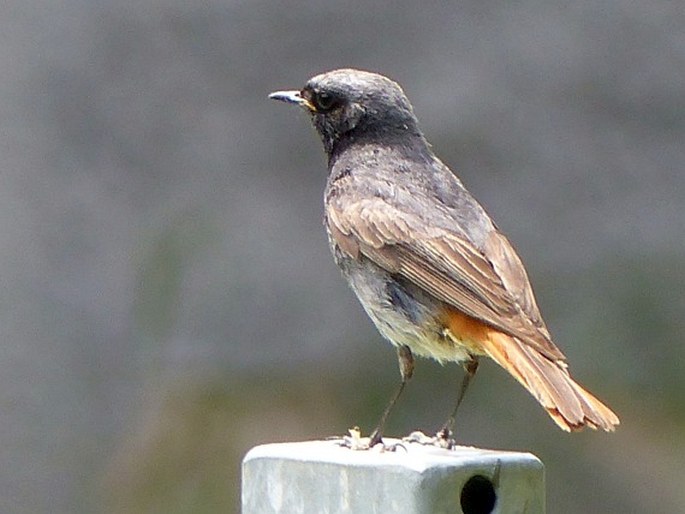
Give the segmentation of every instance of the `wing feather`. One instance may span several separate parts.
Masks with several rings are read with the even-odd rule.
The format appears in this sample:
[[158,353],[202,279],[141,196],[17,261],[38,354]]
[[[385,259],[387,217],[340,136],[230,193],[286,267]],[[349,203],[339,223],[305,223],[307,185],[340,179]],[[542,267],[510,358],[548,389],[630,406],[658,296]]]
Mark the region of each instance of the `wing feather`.
[[435,228],[422,221],[418,215],[401,211],[381,198],[375,197],[345,204],[344,211],[334,203],[327,205],[326,219],[330,235],[342,251],[353,257],[362,254],[389,272],[405,277],[438,299],[456,308],[462,312],[520,340],[555,361],[565,361],[564,355],[553,343],[539,313],[528,278],[520,260],[506,238],[495,230],[488,235],[482,250],[461,236],[441,228]]

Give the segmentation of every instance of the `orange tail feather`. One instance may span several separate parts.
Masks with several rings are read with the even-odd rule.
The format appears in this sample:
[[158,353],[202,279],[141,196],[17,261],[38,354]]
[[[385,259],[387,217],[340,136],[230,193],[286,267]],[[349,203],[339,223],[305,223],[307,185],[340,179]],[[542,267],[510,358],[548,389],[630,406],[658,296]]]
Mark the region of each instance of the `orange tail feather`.
[[505,369],[532,394],[545,409],[559,427],[566,431],[580,430],[586,426],[595,429],[600,428],[606,431],[613,431],[620,422],[615,413],[590,393],[584,389],[571,378],[563,361],[553,361],[521,342],[517,338],[490,329],[488,336],[480,340],[484,352]]

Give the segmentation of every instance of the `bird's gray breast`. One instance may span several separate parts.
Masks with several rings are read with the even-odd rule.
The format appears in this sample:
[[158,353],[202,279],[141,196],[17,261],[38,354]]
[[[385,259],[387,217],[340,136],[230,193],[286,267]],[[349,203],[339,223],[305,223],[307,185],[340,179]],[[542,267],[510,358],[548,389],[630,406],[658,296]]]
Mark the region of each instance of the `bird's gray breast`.
[[352,290],[358,298],[364,309],[383,336],[394,344],[408,346],[414,350],[418,341],[436,338],[440,333],[435,317],[440,310],[439,303],[416,287],[393,275],[362,255],[357,259],[348,256],[332,243],[335,260]]

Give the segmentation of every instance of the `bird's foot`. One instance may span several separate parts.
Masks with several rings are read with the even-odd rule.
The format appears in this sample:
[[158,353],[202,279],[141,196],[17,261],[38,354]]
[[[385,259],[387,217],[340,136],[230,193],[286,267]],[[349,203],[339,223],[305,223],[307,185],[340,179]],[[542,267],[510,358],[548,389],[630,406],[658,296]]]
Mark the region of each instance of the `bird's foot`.
[[375,432],[369,437],[362,437],[360,428],[356,426],[348,430],[348,435],[341,437],[333,437],[329,439],[336,440],[337,445],[356,451],[364,451],[395,452],[398,448],[407,449],[402,443],[386,444],[379,433]]
[[454,449],[457,445],[456,441],[452,438],[452,431],[443,428],[433,436],[429,436],[420,431],[415,431],[403,438],[403,442],[416,443],[426,446],[433,446],[444,449]]

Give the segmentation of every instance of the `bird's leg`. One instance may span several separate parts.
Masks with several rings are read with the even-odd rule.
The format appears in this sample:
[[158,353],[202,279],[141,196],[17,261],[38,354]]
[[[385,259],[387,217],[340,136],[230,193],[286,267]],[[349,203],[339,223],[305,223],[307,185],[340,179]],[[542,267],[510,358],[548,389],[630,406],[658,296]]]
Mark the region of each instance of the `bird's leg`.
[[454,409],[446,422],[438,432],[437,436],[445,440],[450,439],[455,423],[457,412],[464,398],[469,385],[476,373],[479,365],[478,357],[471,356],[470,360],[464,363],[464,370],[465,372]]
[[398,346],[397,353],[401,377],[401,384],[391,399],[383,413],[376,427],[370,436],[369,447],[372,447],[382,441],[382,435],[385,424],[388,417],[395,404],[401,395],[408,380],[412,377],[414,369],[414,359],[410,349],[407,345]]

